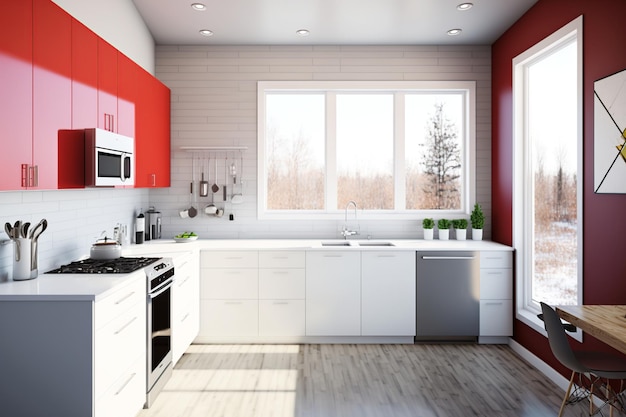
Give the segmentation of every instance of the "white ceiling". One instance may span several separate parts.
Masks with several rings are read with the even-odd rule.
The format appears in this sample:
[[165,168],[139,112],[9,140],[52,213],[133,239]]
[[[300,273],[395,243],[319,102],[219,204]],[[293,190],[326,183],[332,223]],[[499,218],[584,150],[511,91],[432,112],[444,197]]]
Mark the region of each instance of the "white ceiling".
[[[538,0],[465,0],[473,2],[474,6],[467,11],[460,11],[455,7],[464,0],[133,0],[139,12],[143,17],[157,44],[195,45],[320,45],[329,44],[352,45],[375,45],[410,44],[429,45],[464,44],[491,44]],[[205,3],[207,11],[194,11],[190,5],[194,2]],[[462,34],[451,37],[445,33],[452,28],[462,28]],[[297,29],[308,29],[311,33],[306,38],[296,35]],[[208,29],[214,32],[214,36],[206,37],[199,34],[199,29]]]

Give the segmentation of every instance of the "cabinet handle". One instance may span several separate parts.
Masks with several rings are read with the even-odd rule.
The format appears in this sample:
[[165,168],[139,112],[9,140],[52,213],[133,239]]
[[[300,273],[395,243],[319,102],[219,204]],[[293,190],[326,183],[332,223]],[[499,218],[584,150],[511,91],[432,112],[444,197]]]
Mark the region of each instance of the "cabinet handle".
[[503,305],[503,302],[486,302],[485,305]]
[[495,260],[499,260],[504,258],[500,256],[499,256],[486,256],[485,259]]
[[226,271],[223,273],[230,275],[240,275],[241,273],[241,271]]
[[489,275],[503,275],[503,272],[501,271],[490,271],[486,273]]
[[128,294],[115,302],[115,305],[118,305],[122,303],[129,298],[135,294],[135,291],[133,291]]
[[130,376],[120,388],[114,395],[116,396],[120,394],[126,387],[136,375],[136,373],[134,373],[130,375]]
[[381,254],[376,256],[379,258],[395,258],[396,256],[397,255],[385,254]]
[[152,186],[155,187],[156,187],[156,174],[151,174]]
[[339,258],[343,257],[342,255],[338,254],[327,254],[323,255],[323,257],[328,258]]
[[471,260],[476,258],[473,256],[422,256],[422,259],[427,260]]
[[125,329],[129,326],[136,320],[137,320],[137,316],[136,316],[130,320],[130,321],[120,328],[115,332],[114,331],[114,335],[118,335],[119,334]]
[[272,272],[275,275],[285,275],[289,273],[288,271],[277,270]]
[[178,284],[178,287],[182,287],[188,280],[191,277],[187,276]]
[[230,260],[240,260],[244,258],[241,256],[232,256],[230,257],[226,257],[223,259]]
[[21,164],[21,187],[26,188],[28,187],[29,165],[27,164]]
[[288,256],[273,256],[272,259],[288,259]]
[[32,177],[33,187],[38,187],[38,165],[36,165],[32,167],[33,173]]
[[290,303],[287,301],[275,301],[274,300],[273,305],[287,305]]
[[187,313],[180,321],[181,323],[185,321],[190,315],[190,313]]

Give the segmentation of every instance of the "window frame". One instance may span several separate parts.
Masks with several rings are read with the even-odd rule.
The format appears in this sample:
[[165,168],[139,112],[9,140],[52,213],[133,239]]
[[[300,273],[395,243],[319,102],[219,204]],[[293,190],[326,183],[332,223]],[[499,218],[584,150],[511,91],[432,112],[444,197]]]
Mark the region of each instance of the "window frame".
[[[517,258],[515,263],[516,289],[516,318],[543,335],[547,337],[543,322],[536,316],[541,312],[539,304],[532,300],[532,278],[529,271],[532,266],[532,228],[529,224],[532,220],[532,211],[534,196],[532,192],[532,178],[528,178],[528,171],[532,171],[529,159],[529,143],[526,125],[527,94],[526,79],[528,65],[550,55],[556,50],[574,39],[577,43],[577,199],[577,268],[578,304],[583,304],[583,139],[583,20],[581,15],[513,59],[513,163],[514,167],[513,202],[513,245],[516,249]],[[582,333],[578,328],[576,332],[569,334],[576,339],[582,341]]]
[[[336,141],[335,126],[336,102],[331,96],[341,93],[394,93],[394,210],[360,210],[359,215],[360,219],[392,219],[396,220],[413,219],[420,217],[445,216],[449,218],[468,217],[475,202],[476,188],[476,81],[258,81],[257,89],[257,219],[301,220],[328,219],[343,219],[344,209],[329,209],[336,206]],[[274,92],[326,92],[326,147],[325,210],[267,210],[265,137],[266,125],[266,94]],[[459,129],[464,137],[463,150],[463,188],[462,207],[458,210],[406,210],[406,205],[404,141],[405,113],[403,93],[426,92],[441,93],[460,92],[464,94],[464,112],[462,125]]]

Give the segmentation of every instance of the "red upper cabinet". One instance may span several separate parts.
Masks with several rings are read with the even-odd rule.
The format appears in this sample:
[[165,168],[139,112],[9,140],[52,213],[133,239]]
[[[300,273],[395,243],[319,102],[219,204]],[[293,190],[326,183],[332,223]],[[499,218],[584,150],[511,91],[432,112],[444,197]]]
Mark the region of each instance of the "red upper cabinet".
[[97,127],[117,133],[116,123],[117,111],[117,95],[118,71],[117,62],[118,54],[117,50],[103,39],[98,38],[98,123]]
[[76,20],[72,18],[72,56],[71,60],[72,66],[72,129],[94,128],[98,125],[98,36],[88,28]]
[[0,190],[13,190],[20,189],[27,184],[22,184],[22,165],[31,165],[32,159],[32,1],[4,1],[0,15],[0,147]]
[[118,52],[117,65],[118,63],[118,77],[117,112],[116,125],[117,133],[135,138],[135,110],[138,90],[137,85],[139,70],[138,65],[121,53]]
[[59,165],[58,154],[59,131],[72,128],[71,113],[71,35],[72,19],[70,15],[49,0],[33,0],[33,137],[32,182],[28,185],[42,189],[58,189],[58,169],[63,169]]
[[136,115],[136,134],[135,139],[136,153],[135,157],[136,167],[135,187],[170,187],[170,90],[158,80],[148,73],[142,70],[139,72]]

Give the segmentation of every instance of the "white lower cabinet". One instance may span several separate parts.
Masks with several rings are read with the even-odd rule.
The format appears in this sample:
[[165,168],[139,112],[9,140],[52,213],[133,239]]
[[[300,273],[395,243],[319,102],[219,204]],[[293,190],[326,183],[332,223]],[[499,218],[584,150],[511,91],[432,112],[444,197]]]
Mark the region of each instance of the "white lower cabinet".
[[305,336],[305,303],[306,281],[306,251],[260,251],[259,256],[259,337],[276,337],[295,338]]
[[258,251],[207,251],[200,251],[200,302],[201,320],[198,342],[210,342],[222,338],[245,337],[258,337],[259,320],[258,261]]
[[415,253],[404,251],[363,251],[361,257],[361,292],[362,296],[361,329],[361,336],[414,336],[416,331],[416,292]]
[[198,265],[199,261],[197,251],[178,255],[174,257],[175,269],[175,281],[172,288],[171,303],[172,350],[173,364],[175,365],[193,341],[198,334],[199,330],[200,316],[200,300],[199,293],[200,291]]
[[512,273],[512,253],[507,251],[483,251],[480,255],[480,339],[486,340],[490,337],[507,337],[513,335],[513,293],[512,288],[513,284]]
[[332,250],[332,251],[306,252],[306,336],[359,336],[361,332],[361,252],[351,251]]
[[146,279],[142,271],[132,275],[102,300],[66,298],[61,295],[53,299],[4,301],[0,302],[0,333],[12,336],[0,338],[0,414],[10,416],[116,417],[135,417],[142,408],[146,398]]

